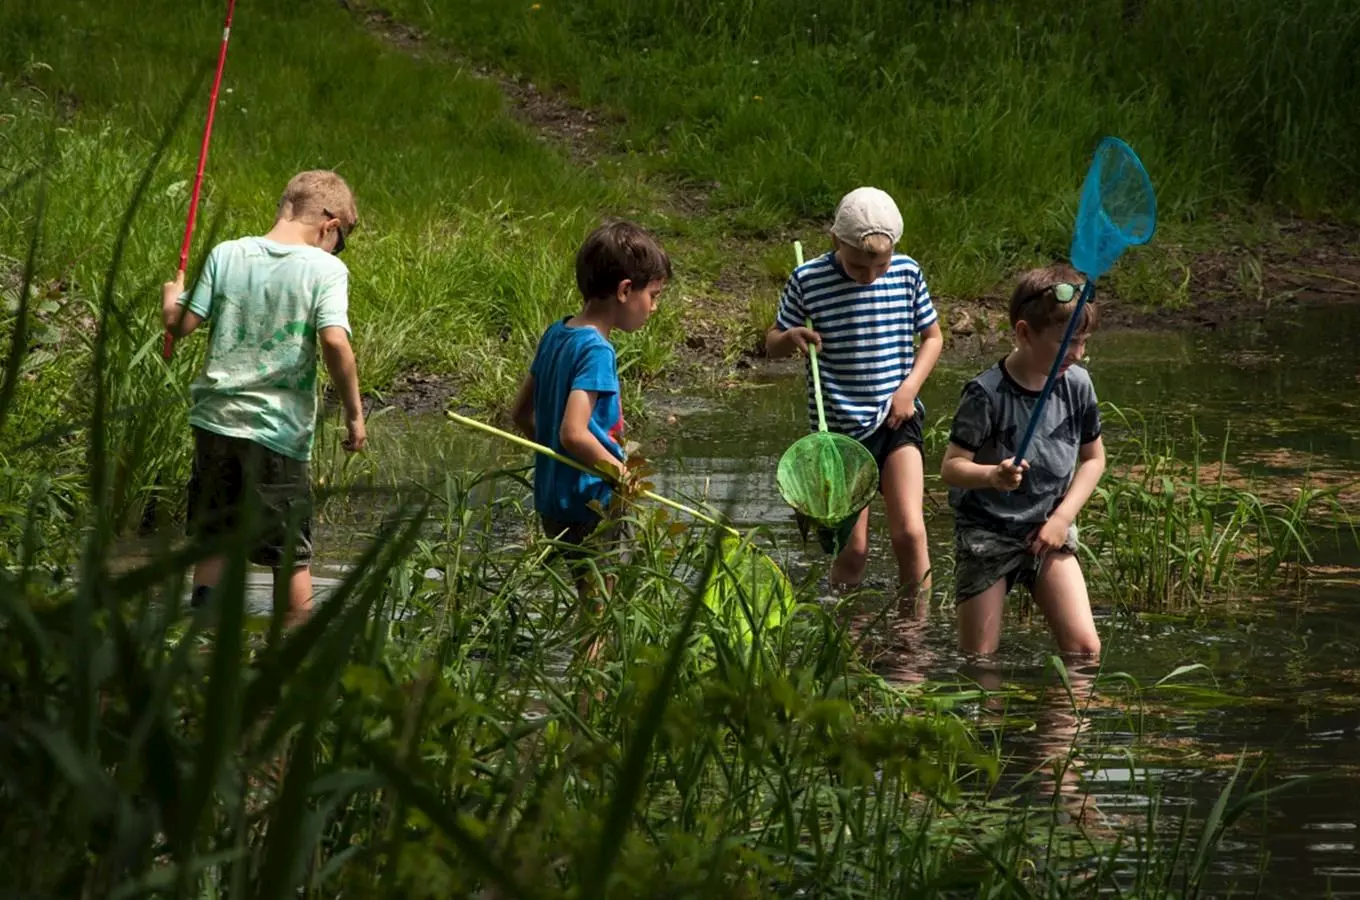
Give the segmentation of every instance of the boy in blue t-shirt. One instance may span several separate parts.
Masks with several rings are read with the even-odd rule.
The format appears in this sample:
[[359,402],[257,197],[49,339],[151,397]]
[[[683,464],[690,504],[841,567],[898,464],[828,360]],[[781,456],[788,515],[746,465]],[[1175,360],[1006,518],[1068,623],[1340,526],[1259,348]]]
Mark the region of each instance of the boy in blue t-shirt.
[[[944,338],[920,267],[911,257],[894,252],[903,230],[902,216],[890,195],[876,188],[862,187],[848,193],[839,204],[831,231],[833,250],[796,268],[783,290],[774,324],[766,334],[766,351],[772,359],[806,351],[809,344],[817,347],[828,430],[853,437],[869,449],[877,461],[892,547],[899,569],[899,589],[904,599],[930,594],[930,567],[923,508],[924,481],[922,420],[925,410],[917,397],[941,353]],[[868,507],[834,529],[818,529],[824,549],[838,553],[829,574],[833,589],[853,588],[862,581],[868,557]],[[817,430],[816,408],[809,376],[808,395],[810,428]]]
[[[631,222],[619,221],[596,228],[579,249],[576,259],[576,282],[584,300],[581,312],[553,323],[542,335],[531,367],[513,403],[512,417],[518,429],[533,440],[593,468],[603,463],[624,474],[623,423],[615,350],[608,338],[613,330],[636,331],[647,322],[672,271],[668,255],[649,233]],[[580,546],[601,526],[602,518],[592,504],[608,509],[612,491],[604,476],[585,474],[539,453],[535,463],[535,507],[547,536]],[[584,600],[589,589],[584,572],[576,570],[578,590]],[[617,541],[617,529],[609,528],[604,538]]]

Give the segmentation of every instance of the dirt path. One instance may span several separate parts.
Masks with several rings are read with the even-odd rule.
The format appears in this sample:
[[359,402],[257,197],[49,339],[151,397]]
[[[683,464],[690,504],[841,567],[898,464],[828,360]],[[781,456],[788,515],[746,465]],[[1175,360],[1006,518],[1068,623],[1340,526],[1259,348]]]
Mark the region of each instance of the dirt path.
[[[1240,320],[1263,319],[1297,306],[1360,301],[1360,227],[1282,217],[1248,233],[1223,220],[1223,238],[1212,251],[1159,241],[1133,252],[1140,256],[1141,278],[1106,278],[1099,287],[1103,329],[1217,329]],[[472,61],[447,44],[361,0],[339,0],[362,25],[391,46],[416,57],[443,60],[495,83],[507,100],[508,112],[542,142],[557,148],[576,165],[589,170],[621,152],[612,137],[624,119],[620,113],[583,107],[562,92]],[[691,278],[683,298],[687,337],[678,361],[689,376],[724,381],[758,365],[763,353],[760,330],[751,312],[752,299],[775,297],[783,282],[766,261],[778,245],[787,245],[794,234],[791,222],[787,235],[770,235],[733,255],[716,274]],[[980,297],[935,296],[948,337],[946,353],[953,358],[984,358],[1009,341],[1007,311],[1009,284],[1003,283]],[[415,372],[389,392],[388,400],[405,408],[436,409],[453,393],[456,378]],[[668,216],[693,217],[709,213],[709,185],[661,184],[649,179]],[[1173,305],[1153,306],[1134,295],[1144,289],[1165,297],[1167,285],[1172,285]]]

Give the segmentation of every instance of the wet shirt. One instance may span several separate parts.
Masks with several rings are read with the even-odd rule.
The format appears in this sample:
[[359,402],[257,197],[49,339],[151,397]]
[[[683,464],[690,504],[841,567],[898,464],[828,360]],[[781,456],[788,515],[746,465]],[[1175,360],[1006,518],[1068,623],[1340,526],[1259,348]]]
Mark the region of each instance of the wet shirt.
[[[589,419],[589,430],[616,458],[623,460],[622,440],[623,422],[614,345],[593,327],[571,327],[564,319],[551,325],[541,338],[530,370],[534,380],[535,441],[565,455],[560,435],[567,399],[574,389],[598,394]],[[589,506],[593,500],[606,508],[612,493],[608,483],[600,475],[590,475],[536,453],[534,490],[536,511],[545,518],[564,523],[593,522],[598,516]]]
[[[828,429],[860,439],[874,432],[887,416],[893,394],[909,376],[914,364],[916,335],[939,319],[918,263],[908,256],[895,253],[887,271],[868,286],[852,280],[830,252],[797,267],[783,290],[775,322],[780,331],[802,326],[808,318],[823,340],[818,358]],[[808,405],[811,430],[817,430],[816,402],[809,368]]]
[[[1101,436],[1101,422],[1096,395],[1088,371],[1074,364],[1056,379],[1026,454],[1030,466],[1018,490],[1005,492],[989,488],[976,490],[950,488],[949,497],[959,527],[978,527],[1022,538],[1044,523],[1063,499],[1076,468],[1080,448]],[[970,380],[963,388],[960,404],[953,420],[950,442],[973,452],[975,463],[992,465],[1011,458],[1026,430],[1040,393],[1020,386],[1008,373],[1002,361]]]
[[317,413],[317,333],[324,328],[339,327],[351,332],[347,316],[348,272],[344,263],[322,249],[308,245],[283,244],[261,237],[248,237],[221,243],[211,251],[200,278],[187,297],[187,307],[211,326],[204,370],[191,385],[190,424],[221,435],[251,440],[287,457],[305,461],[310,459]]

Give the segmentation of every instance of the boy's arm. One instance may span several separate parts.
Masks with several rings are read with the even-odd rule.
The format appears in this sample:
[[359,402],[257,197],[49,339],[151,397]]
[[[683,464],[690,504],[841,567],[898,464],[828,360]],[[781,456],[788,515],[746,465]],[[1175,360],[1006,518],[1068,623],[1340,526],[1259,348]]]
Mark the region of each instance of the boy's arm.
[[338,326],[321,328],[318,334],[323,358],[333,384],[340,395],[345,412],[348,437],[343,446],[351,452],[362,450],[366,442],[366,432],[357,374],[357,366],[346,330]]
[[786,330],[776,324],[767,331],[765,341],[766,355],[771,359],[786,357],[797,351],[806,353],[809,344],[821,349],[821,337],[815,330],[802,326],[793,327]]
[[559,432],[560,441],[564,450],[575,459],[590,468],[597,469],[600,462],[606,462],[616,470],[621,478],[625,474],[621,461],[602,444],[589,429],[591,414],[599,394],[593,391],[574,389],[569,394]]
[[933,370],[941,354],[943,345],[943,332],[937,320],[921,331],[921,342],[915,353],[912,371],[894,393],[887,421],[888,427],[895,428],[908,419],[915,413],[915,401],[921,389]]
[[777,310],[775,323],[766,331],[765,342],[766,355],[770,358],[787,357],[796,351],[806,353],[809,344],[821,349],[821,337],[816,331],[804,325],[808,316],[803,304],[802,288],[795,272],[787,281],[780,298]]
[[536,431],[534,397],[534,377],[532,372],[525,377],[518,390],[510,411],[511,420],[518,431],[531,440],[536,440]]
[[1103,446],[1103,438],[1097,437],[1092,441],[1081,446],[1079,450],[1078,465],[1071,484],[1061,503],[1053,514],[1054,519],[1060,517],[1069,525],[1073,523],[1093,493],[1106,468],[1106,456]]
[[1020,486],[1024,472],[1030,466],[1025,459],[1018,468],[1009,458],[993,466],[974,462],[975,452],[951,442],[946,449],[941,468],[941,478],[948,486],[966,490],[994,489],[1004,491],[1014,490]]
[[1094,491],[1105,469],[1106,460],[1102,437],[1098,437],[1080,447],[1078,466],[1064,498],[1035,536],[1031,549],[1035,555],[1060,548],[1065,544],[1068,530]]
[[192,333],[204,321],[203,317],[191,311],[181,300],[184,293],[184,271],[179,271],[174,281],[164,283],[162,287],[162,314],[164,328],[177,338],[184,337]]

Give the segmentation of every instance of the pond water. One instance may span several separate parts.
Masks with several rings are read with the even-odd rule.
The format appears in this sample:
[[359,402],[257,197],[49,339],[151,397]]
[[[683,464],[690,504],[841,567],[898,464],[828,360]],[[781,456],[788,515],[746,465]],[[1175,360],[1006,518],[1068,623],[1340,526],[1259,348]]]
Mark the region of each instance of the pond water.
[[[877,670],[910,691],[977,682],[1021,693],[974,713],[999,739],[1011,781],[1049,755],[1074,751],[1076,764],[1061,782],[1068,806],[1085,805],[1097,825],[1142,827],[1148,796],[1138,783],[1153,778],[1161,790],[1161,829],[1173,834],[1186,810],[1207,816],[1242,753],[1247,759],[1237,793],[1307,775],[1316,777],[1255,807],[1229,836],[1215,864],[1213,893],[1253,891],[1259,882],[1264,896],[1360,896],[1360,618],[1354,614],[1360,556],[1353,543],[1329,537],[1317,549],[1318,570],[1331,573],[1258,598],[1181,612],[1124,612],[1096,592],[1092,598],[1105,648],[1100,673],[1126,673],[1146,689],[1181,666],[1203,666],[1140,698],[1110,678],[1078,716],[1048,661],[1053,647],[1040,618],[1009,617],[1001,651],[985,670],[956,652],[952,605],[941,595],[923,619],[896,617],[871,625],[868,643]],[[1360,306],[1281,311],[1265,322],[1222,333],[1108,333],[1091,339],[1089,367],[1102,400],[1142,415],[1154,432],[1163,427],[1188,455],[1195,430],[1205,437],[1204,454],[1216,458],[1226,440],[1232,465],[1286,493],[1309,472],[1323,472],[1336,483],[1360,477],[1356,391]],[[797,364],[771,364],[749,385],[702,396],[651,396],[646,425],[632,434],[658,468],[657,491],[671,496],[705,498],[741,526],[765,525],[781,548],[779,560],[793,576],[829,562],[814,543],[804,548],[772,478],[781,453],[806,430],[803,376]],[[384,446],[415,433],[427,456],[485,465],[528,457],[440,420],[406,422],[390,416]],[[979,363],[940,365],[923,393],[928,425],[944,430],[963,381],[1005,352],[998,348]],[[952,524],[939,472],[939,439],[926,460],[928,526],[936,561],[948,550]],[[896,576],[877,500],[871,530],[870,587],[891,588]],[[1107,418],[1106,437],[1113,449],[1142,435]],[[1096,673],[1082,669],[1071,674],[1079,700]]]

